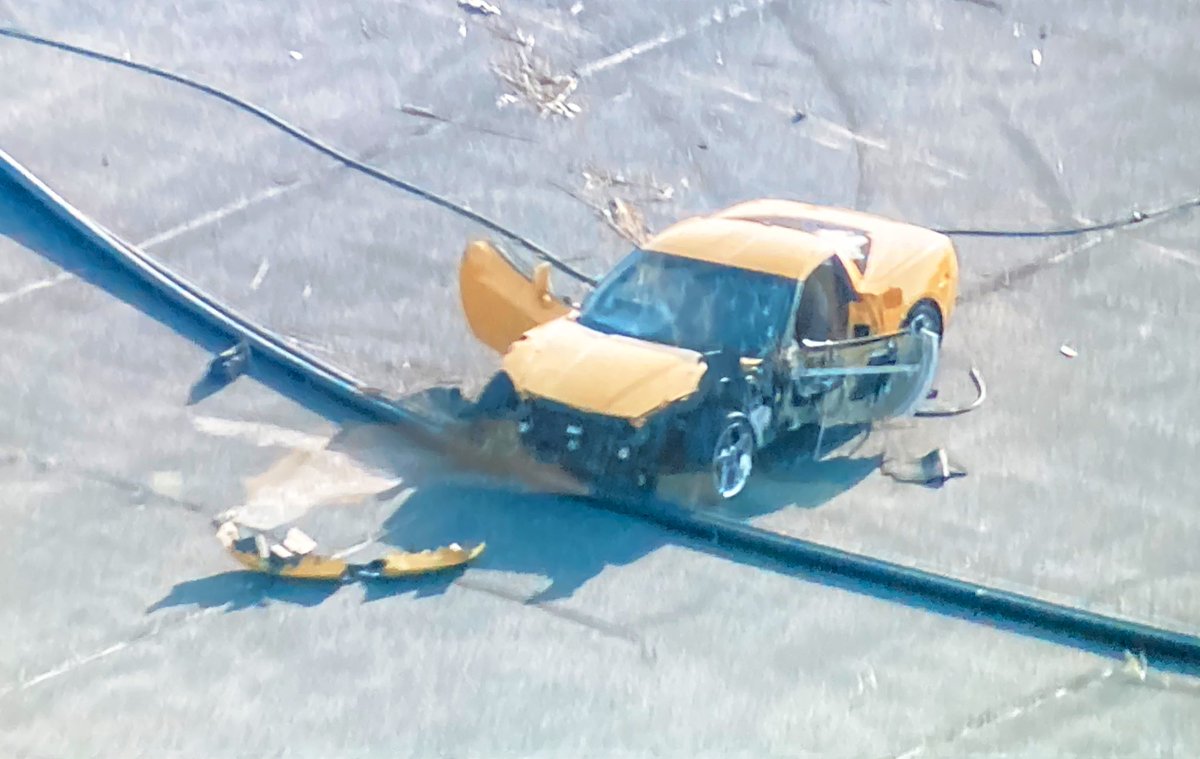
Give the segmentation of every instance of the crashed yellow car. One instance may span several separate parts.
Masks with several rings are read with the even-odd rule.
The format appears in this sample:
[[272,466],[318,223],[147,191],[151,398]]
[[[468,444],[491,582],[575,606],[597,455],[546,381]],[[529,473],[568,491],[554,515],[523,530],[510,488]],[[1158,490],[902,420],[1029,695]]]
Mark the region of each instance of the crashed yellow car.
[[941,337],[954,311],[958,282],[957,255],[948,237],[930,230],[868,214],[789,201],[763,199],[676,223],[624,257],[578,305],[551,292],[547,262],[527,267],[490,241],[469,243],[459,268],[461,296],[468,324],[477,338],[503,355],[502,367],[476,400],[478,414],[515,420],[522,444],[538,458],[607,488],[653,489],[661,473],[706,471],[715,499],[731,499],[746,488],[757,452],[786,432],[808,425],[862,424],[912,413],[929,392],[937,364]]

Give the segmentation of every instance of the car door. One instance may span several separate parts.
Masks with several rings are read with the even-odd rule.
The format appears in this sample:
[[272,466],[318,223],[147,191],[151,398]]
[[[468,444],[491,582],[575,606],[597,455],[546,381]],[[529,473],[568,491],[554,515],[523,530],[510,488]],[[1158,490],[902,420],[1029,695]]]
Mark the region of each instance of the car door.
[[499,353],[504,353],[512,343],[531,328],[569,313],[571,306],[551,293],[549,281],[550,265],[546,261],[523,266],[495,245],[487,241],[473,241],[465,249],[460,265],[459,278],[460,294],[464,315],[473,334],[483,343]]
[[912,414],[929,392],[938,366],[940,339],[934,332],[905,330],[885,335],[821,342],[802,340],[788,356],[790,379],[794,396],[810,399],[812,411],[811,420],[824,426],[865,423]]

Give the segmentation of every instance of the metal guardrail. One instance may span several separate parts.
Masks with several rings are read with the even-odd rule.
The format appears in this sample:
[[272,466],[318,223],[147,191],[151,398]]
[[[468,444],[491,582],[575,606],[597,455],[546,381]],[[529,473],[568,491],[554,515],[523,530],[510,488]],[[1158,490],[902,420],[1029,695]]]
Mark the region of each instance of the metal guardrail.
[[[1147,665],[1200,676],[1200,637],[1058,604],[764,530],[714,514],[698,512],[657,499],[628,500],[591,497],[582,501],[596,507],[635,517],[721,548],[755,555],[799,573],[913,607],[927,609],[1117,658],[1127,651],[1146,656]],[[368,392],[365,385],[344,372],[287,343],[282,337],[234,311],[87,217],[4,152],[0,150],[0,172],[52,214],[78,232],[103,255],[164,295],[169,301],[238,342],[244,340],[255,353],[305,378],[310,385],[362,414],[385,423],[400,423],[437,433],[439,424]]]

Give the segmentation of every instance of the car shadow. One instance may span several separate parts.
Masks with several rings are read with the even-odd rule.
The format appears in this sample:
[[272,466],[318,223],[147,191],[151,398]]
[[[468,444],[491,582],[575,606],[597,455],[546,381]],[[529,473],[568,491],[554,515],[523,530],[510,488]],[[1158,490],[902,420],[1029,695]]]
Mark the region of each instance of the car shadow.
[[[423,468],[380,453],[380,444],[360,445],[352,434],[336,438],[330,446],[378,471],[394,470],[410,491],[392,496],[396,506],[382,522],[380,543],[417,550],[453,543],[487,542],[487,550],[472,567],[543,578],[531,602],[567,597],[609,567],[628,565],[666,545],[688,545],[704,551],[704,545],[645,523],[595,507],[595,502],[556,489],[539,474],[531,488],[528,463],[505,456],[464,454],[464,445],[434,456],[450,463]],[[0,233],[64,270],[146,315],[216,357],[236,341],[178,308],[80,235],[58,221],[6,180],[0,180]],[[272,601],[314,607],[338,591],[340,584],[289,580],[235,570],[180,583],[147,609],[148,613],[179,607],[246,609]],[[853,485],[870,471],[871,461],[843,460],[803,463],[804,451],[782,443],[773,458],[763,458],[763,473],[789,486],[771,492],[756,486],[739,518],[748,519],[789,505],[812,509]],[[266,361],[250,361],[246,375],[349,431],[369,423],[358,412],[315,391],[301,378]],[[423,597],[444,593],[458,578],[462,571],[406,580],[364,583],[366,601],[407,594]],[[222,389],[206,365],[196,367],[195,382],[180,392],[180,406],[193,403]],[[429,413],[434,405],[452,416],[462,395],[451,391],[404,398],[401,402]],[[417,446],[410,435],[398,432],[391,444],[399,448]],[[828,441],[839,433],[826,431]]]

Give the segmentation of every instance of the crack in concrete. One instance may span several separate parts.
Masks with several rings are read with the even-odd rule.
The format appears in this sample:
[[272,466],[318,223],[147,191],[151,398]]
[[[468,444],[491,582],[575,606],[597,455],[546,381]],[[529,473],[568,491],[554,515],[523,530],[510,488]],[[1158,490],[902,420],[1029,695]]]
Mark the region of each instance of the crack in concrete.
[[576,75],[582,79],[625,63],[631,60],[703,31],[711,27],[718,26],[737,18],[751,10],[761,10],[779,1],[777,0],[751,0],[747,2],[734,2],[722,7],[715,8],[711,13],[697,20],[688,26],[682,26],[667,30],[654,37],[634,44],[614,53],[578,67],[575,71]]
[[926,738],[916,745],[906,750],[888,755],[888,759],[916,759],[929,749],[951,745],[980,730],[1014,720],[1048,703],[1079,694],[1108,680],[1118,672],[1112,665],[1098,669],[1094,669],[1072,678],[1060,685],[1050,687],[1036,692],[1015,704],[986,711],[970,718],[960,726],[941,734]]

